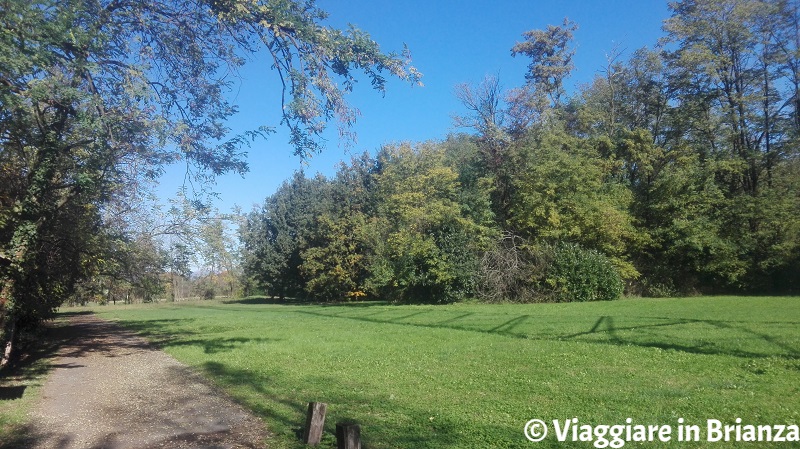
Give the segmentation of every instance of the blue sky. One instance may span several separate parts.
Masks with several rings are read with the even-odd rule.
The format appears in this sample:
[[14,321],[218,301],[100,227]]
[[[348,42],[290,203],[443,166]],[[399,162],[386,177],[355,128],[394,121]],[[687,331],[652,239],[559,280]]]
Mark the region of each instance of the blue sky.
[[[302,168],[309,174],[333,175],[338,162],[366,150],[373,152],[385,143],[408,141],[442,140],[449,133],[459,131],[452,126],[452,115],[464,112],[453,93],[457,83],[479,83],[487,75],[498,76],[505,89],[523,85],[527,60],[522,57],[511,58],[510,49],[525,31],[561,24],[565,16],[580,25],[574,40],[576,69],[569,81],[569,91],[577,84],[589,82],[604,66],[607,54],[617,47],[625,51],[623,59],[642,46],[653,46],[662,35],[661,24],[668,16],[667,1],[647,0],[553,0],[549,1],[533,0],[402,0],[318,0],[318,6],[330,14],[327,24],[341,28],[350,23],[370,33],[384,51],[400,51],[406,43],[412,52],[413,64],[424,74],[422,87],[412,87],[399,81],[391,81],[384,97],[367,83],[358,84],[348,100],[362,113],[355,127],[358,142],[348,149],[341,146],[334,132],[330,133],[326,149],[306,164],[293,154],[286,133],[281,130],[264,141],[256,141],[248,151],[250,171],[246,176],[228,175],[220,178],[214,189],[220,196],[215,206],[228,213],[235,204],[250,212],[254,204],[259,204],[296,170]],[[229,97],[240,106],[240,113],[228,123],[235,132],[252,129],[262,124],[278,126],[280,109],[279,84],[268,63],[255,55],[248,63]],[[172,166],[162,178],[157,193],[165,202],[182,185],[185,167]]]

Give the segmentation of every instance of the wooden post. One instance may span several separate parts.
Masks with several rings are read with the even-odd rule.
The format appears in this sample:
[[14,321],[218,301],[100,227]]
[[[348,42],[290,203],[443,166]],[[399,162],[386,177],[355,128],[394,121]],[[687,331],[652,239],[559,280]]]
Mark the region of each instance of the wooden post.
[[337,449],[361,449],[360,434],[360,428],[358,424],[352,423],[337,423],[336,427]]
[[303,443],[310,445],[316,445],[320,443],[324,425],[327,406],[325,403],[311,402],[308,405],[308,409],[305,430],[304,428]]

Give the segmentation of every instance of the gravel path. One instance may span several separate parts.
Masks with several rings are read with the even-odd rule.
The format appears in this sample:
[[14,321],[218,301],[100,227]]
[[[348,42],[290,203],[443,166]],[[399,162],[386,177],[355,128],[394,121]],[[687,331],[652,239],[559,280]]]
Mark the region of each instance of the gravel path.
[[172,448],[217,449],[264,448],[267,434],[264,424],[179,362],[148,344],[145,340],[115,324],[90,315],[76,315],[65,330],[69,334],[54,363],[54,368],[43,387],[41,403],[31,412],[31,447],[37,449],[161,449]]

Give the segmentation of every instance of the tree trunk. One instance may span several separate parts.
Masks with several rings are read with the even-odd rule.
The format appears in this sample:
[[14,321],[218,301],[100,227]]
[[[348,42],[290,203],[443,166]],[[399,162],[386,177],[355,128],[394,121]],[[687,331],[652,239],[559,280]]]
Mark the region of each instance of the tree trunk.
[[3,351],[2,359],[0,359],[0,370],[4,368],[10,362],[14,349],[14,345],[16,337],[16,321],[12,319],[10,324],[10,328],[7,340],[5,343],[5,347]]

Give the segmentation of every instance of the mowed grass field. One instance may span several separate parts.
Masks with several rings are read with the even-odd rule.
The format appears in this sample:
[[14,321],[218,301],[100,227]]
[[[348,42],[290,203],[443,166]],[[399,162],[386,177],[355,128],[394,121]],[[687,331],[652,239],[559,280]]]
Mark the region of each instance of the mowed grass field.
[[[800,424],[800,298],[711,297],[675,299],[631,299],[599,303],[505,305],[459,304],[440,306],[400,306],[365,303],[335,306],[270,304],[258,299],[135,306],[110,306],[93,308],[102,318],[112,319],[145,335],[179,360],[198,369],[263,419],[274,435],[269,448],[298,448],[308,401],[320,401],[329,404],[323,447],[335,447],[334,430],[336,421],[353,420],[361,424],[365,448],[506,448],[594,447],[589,442],[560,444],[552,433],[541,443],[531,443],[523,436],[523,425],[534,417],[548,422],[576,417],[580,424],[624,424],[627,417],[637,424],[678,425],[678,419],[701,426],[703,440],[707,418],[733,425],[737,417],[745,424]],[[628,447],[797,447],[797,443],[672,442],[628,443]]]

